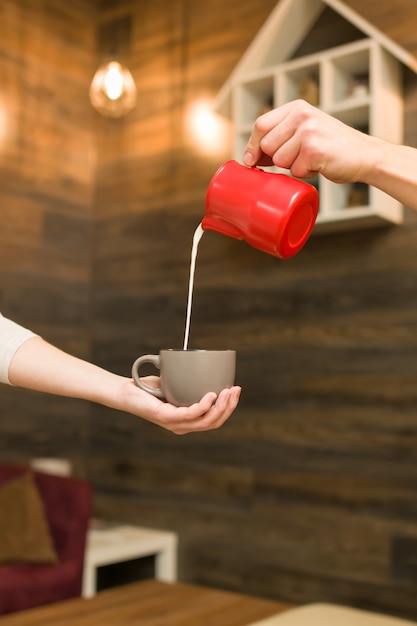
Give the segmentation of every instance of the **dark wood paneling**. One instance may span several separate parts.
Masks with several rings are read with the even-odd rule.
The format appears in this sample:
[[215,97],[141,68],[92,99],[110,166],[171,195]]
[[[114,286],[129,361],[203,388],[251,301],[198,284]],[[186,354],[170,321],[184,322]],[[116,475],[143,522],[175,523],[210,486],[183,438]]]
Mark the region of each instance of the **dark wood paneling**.
[[[77,355],[88,357],[90,352],[88,315],[91,202],[93,187],[93,152],[92,111],[88,101],[88,86],[95,65],[94,50],[95,13],[93,4],[77,1],[66,4],[58,0],[37,3],[24,0],[5,0],[0,3],[1,36],[0,41],[0,210],[2,226],[0,230],[0,306],[2,313],[42,334],[44,338]],[[79,467],[87,440],[88,404],[3,387],[0,395],[1,431],[0,454],[2,458],[23,461],[34,456],[63,456],[71,458]]]

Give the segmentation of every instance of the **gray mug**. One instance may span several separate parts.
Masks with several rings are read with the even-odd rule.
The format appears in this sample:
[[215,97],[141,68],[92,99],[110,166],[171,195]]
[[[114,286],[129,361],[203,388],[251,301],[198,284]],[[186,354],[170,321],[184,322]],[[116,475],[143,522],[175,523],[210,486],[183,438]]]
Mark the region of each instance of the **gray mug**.
[[[234,386],[236,363],[236,352],[232,350],[192,350],[168,349],[159,351],[159,355],[144,355],[136,359],[132,367],[132,376],[137,386],[149,393],[176,406],[189,406],[199,401],[208,392],[219,394],[222,389]],[[161,387],[155,389],[145,384],[139,374],[140,366],[145,363],[149,363],[160,370]]]

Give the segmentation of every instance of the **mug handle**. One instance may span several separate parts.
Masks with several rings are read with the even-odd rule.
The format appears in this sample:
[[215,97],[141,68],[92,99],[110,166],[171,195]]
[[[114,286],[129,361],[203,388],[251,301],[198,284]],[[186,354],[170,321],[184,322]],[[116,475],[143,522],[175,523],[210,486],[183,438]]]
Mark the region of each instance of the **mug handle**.
[[143,383],[139,375],[139,369],[141,365],[145,363],[149,363],[159,370],[160,368],[160,359],[158,355],[144,355],[138,358],[137,358],[132,367],[132,376],[136,385],[140,388],[149,393],[160,399],[165,399],[162,392],[162,389],[158,388],[153,388]]

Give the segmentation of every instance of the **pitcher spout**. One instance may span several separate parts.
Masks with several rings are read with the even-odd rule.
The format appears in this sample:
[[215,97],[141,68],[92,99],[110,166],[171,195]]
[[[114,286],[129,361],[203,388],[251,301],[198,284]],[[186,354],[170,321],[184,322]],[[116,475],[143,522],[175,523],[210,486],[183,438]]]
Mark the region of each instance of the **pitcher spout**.
[[211,230],[230,237],[241,240],[244,239],[242,232],[235,226],[231,224],[220,218],[217,218],[210,215],[206,215],[203,219],[201,224],[203,230]]

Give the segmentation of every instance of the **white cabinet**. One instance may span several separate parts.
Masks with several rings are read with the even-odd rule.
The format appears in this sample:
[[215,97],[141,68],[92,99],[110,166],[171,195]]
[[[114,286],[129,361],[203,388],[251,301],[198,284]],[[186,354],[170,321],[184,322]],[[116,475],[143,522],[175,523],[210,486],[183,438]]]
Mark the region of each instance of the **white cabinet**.
[[[356,128],[394,143],[403,143],[403,108],[401,64],[376,41],[364,39],[338,47],[285,62],[276,66],[258,69],[240,79],[234,84],[232,96],[232,115],[234,123],[234,158],[240,161],[256,117],[263,112],[297,98],[302,97],[329,114]],[[377,189],[362,184],[350,185],[336,185],[319,176],[309,181],[318,187],[320,198],[320,209],[315,230],[334,230],[348,228],[358,228],[387,222],[398,223],[402,221],[403,208],[401,204]]]
[[91,527],[88,532],[84,563],[82,590],[82,596],[88,598],[95,596],[97,589],[97,572],[100,567],[112,564],[126,562],[151,555],[155,555],[155,578],[165,581],[172,582],[177,579],[177,550],[178,538],[176,533],[172,532],[126,525],[118,525],[106,527],[105,523],[95,521],[97,528]]

